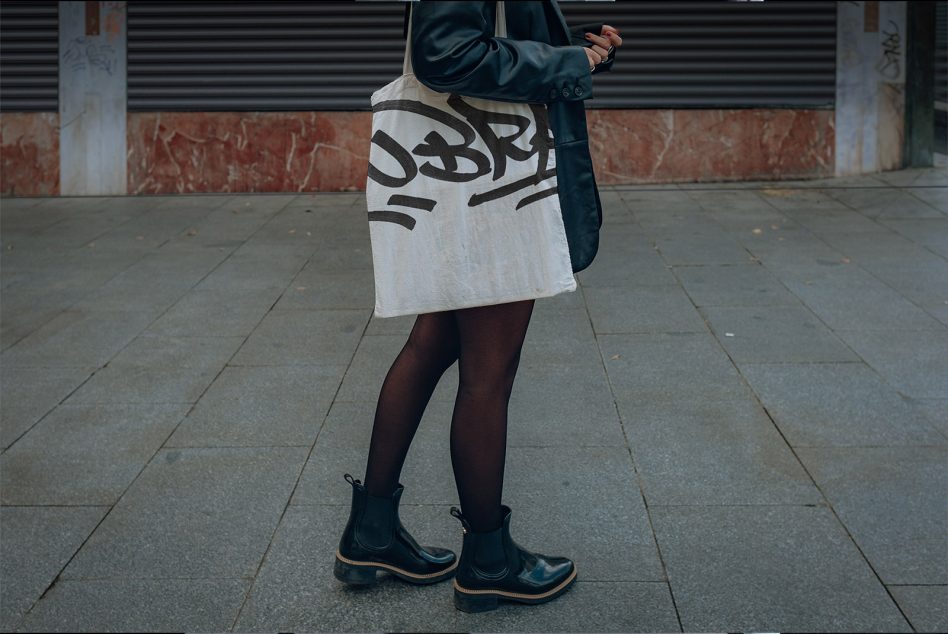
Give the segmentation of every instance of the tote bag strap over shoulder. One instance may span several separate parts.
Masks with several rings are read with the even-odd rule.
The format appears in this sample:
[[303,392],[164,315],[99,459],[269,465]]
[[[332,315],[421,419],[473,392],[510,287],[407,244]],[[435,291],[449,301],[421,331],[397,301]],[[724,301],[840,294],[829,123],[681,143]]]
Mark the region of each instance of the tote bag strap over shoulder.
[[[495,25],[495,37],[507,37],[506,21],[504,6],[504,0],[497,0],[497,7]],[[404,58],[403,65],[403,75],[409,74],[413,74],[413,69],[411,63],[411,11],[409,11],[408,25]]]

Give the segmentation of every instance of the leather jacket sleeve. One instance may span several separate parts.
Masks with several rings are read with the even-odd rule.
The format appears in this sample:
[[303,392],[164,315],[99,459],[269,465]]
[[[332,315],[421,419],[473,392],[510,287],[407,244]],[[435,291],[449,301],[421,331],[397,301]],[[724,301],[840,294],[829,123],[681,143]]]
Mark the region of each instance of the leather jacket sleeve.
[[419,0],[412,3],[411,51],[413,71],[420,82],[433,90],[501,101],[544,103],[560,100],[577,101],[592,97],[592,77],[587,56],[579,46],[556,46],[533,40],[521,40],[493,36],[496,2],[491,0]]

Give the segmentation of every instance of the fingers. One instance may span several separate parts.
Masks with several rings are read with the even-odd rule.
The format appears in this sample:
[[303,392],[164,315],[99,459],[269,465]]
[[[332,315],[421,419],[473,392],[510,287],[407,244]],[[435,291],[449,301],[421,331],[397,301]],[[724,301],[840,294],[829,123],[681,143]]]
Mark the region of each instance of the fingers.
[[610,40],[605,37],[599,36],[601,35],[596,35],[590,32],[586,32],[585,37],[588,41],[590,41],[594,44],[594,48],[596,44],[604,50],[607,50],[611,44]]
[[603,58],[600,54],[593,50],[589,47],[583,47],[583,50],[586,51],[586,54],[591,66],[595,66],[601,62]]
[[603,24],[602,29],[603,32],[602,35],[609,38],[610,41],[617,47],[622,45],[622,39],[619,35],[618,30],[610,25],[606,24]]
[[610,41],[606,38],[587,32],[586,39],[593,42],[591,49],[602,57],[608,57],[610,49],[612,45]]

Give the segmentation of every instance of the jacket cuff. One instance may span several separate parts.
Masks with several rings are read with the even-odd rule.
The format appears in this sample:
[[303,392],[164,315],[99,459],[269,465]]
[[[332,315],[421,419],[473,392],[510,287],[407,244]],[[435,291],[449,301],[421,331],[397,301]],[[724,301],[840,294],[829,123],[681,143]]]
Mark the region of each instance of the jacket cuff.
[[549,87],[547,97],[548,102],[559,101],[574,101],[592,98],[593,94],[593,85],[592,74],[590,70],[588,57],[582,47],[569,45],[561,47],[564,52],[564,63],[565,67],[562,73],[555,74],[559,81]]

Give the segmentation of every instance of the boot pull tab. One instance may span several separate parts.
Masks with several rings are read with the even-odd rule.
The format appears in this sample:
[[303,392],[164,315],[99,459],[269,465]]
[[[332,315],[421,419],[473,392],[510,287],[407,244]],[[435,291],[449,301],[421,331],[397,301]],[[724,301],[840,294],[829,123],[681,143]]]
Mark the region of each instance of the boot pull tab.
[[455,517],[461,521],[462,525],[462,532],[467,533],[470,528],[470,526],[466,519],[460,511],[456,506],[451,506],[450,511],[451,515]]
[[344,477],[348,483],[355,485],[353,484],[359,484],[361,483],[359,479],[354,479],[352,475],[348,473],[344,473]]

